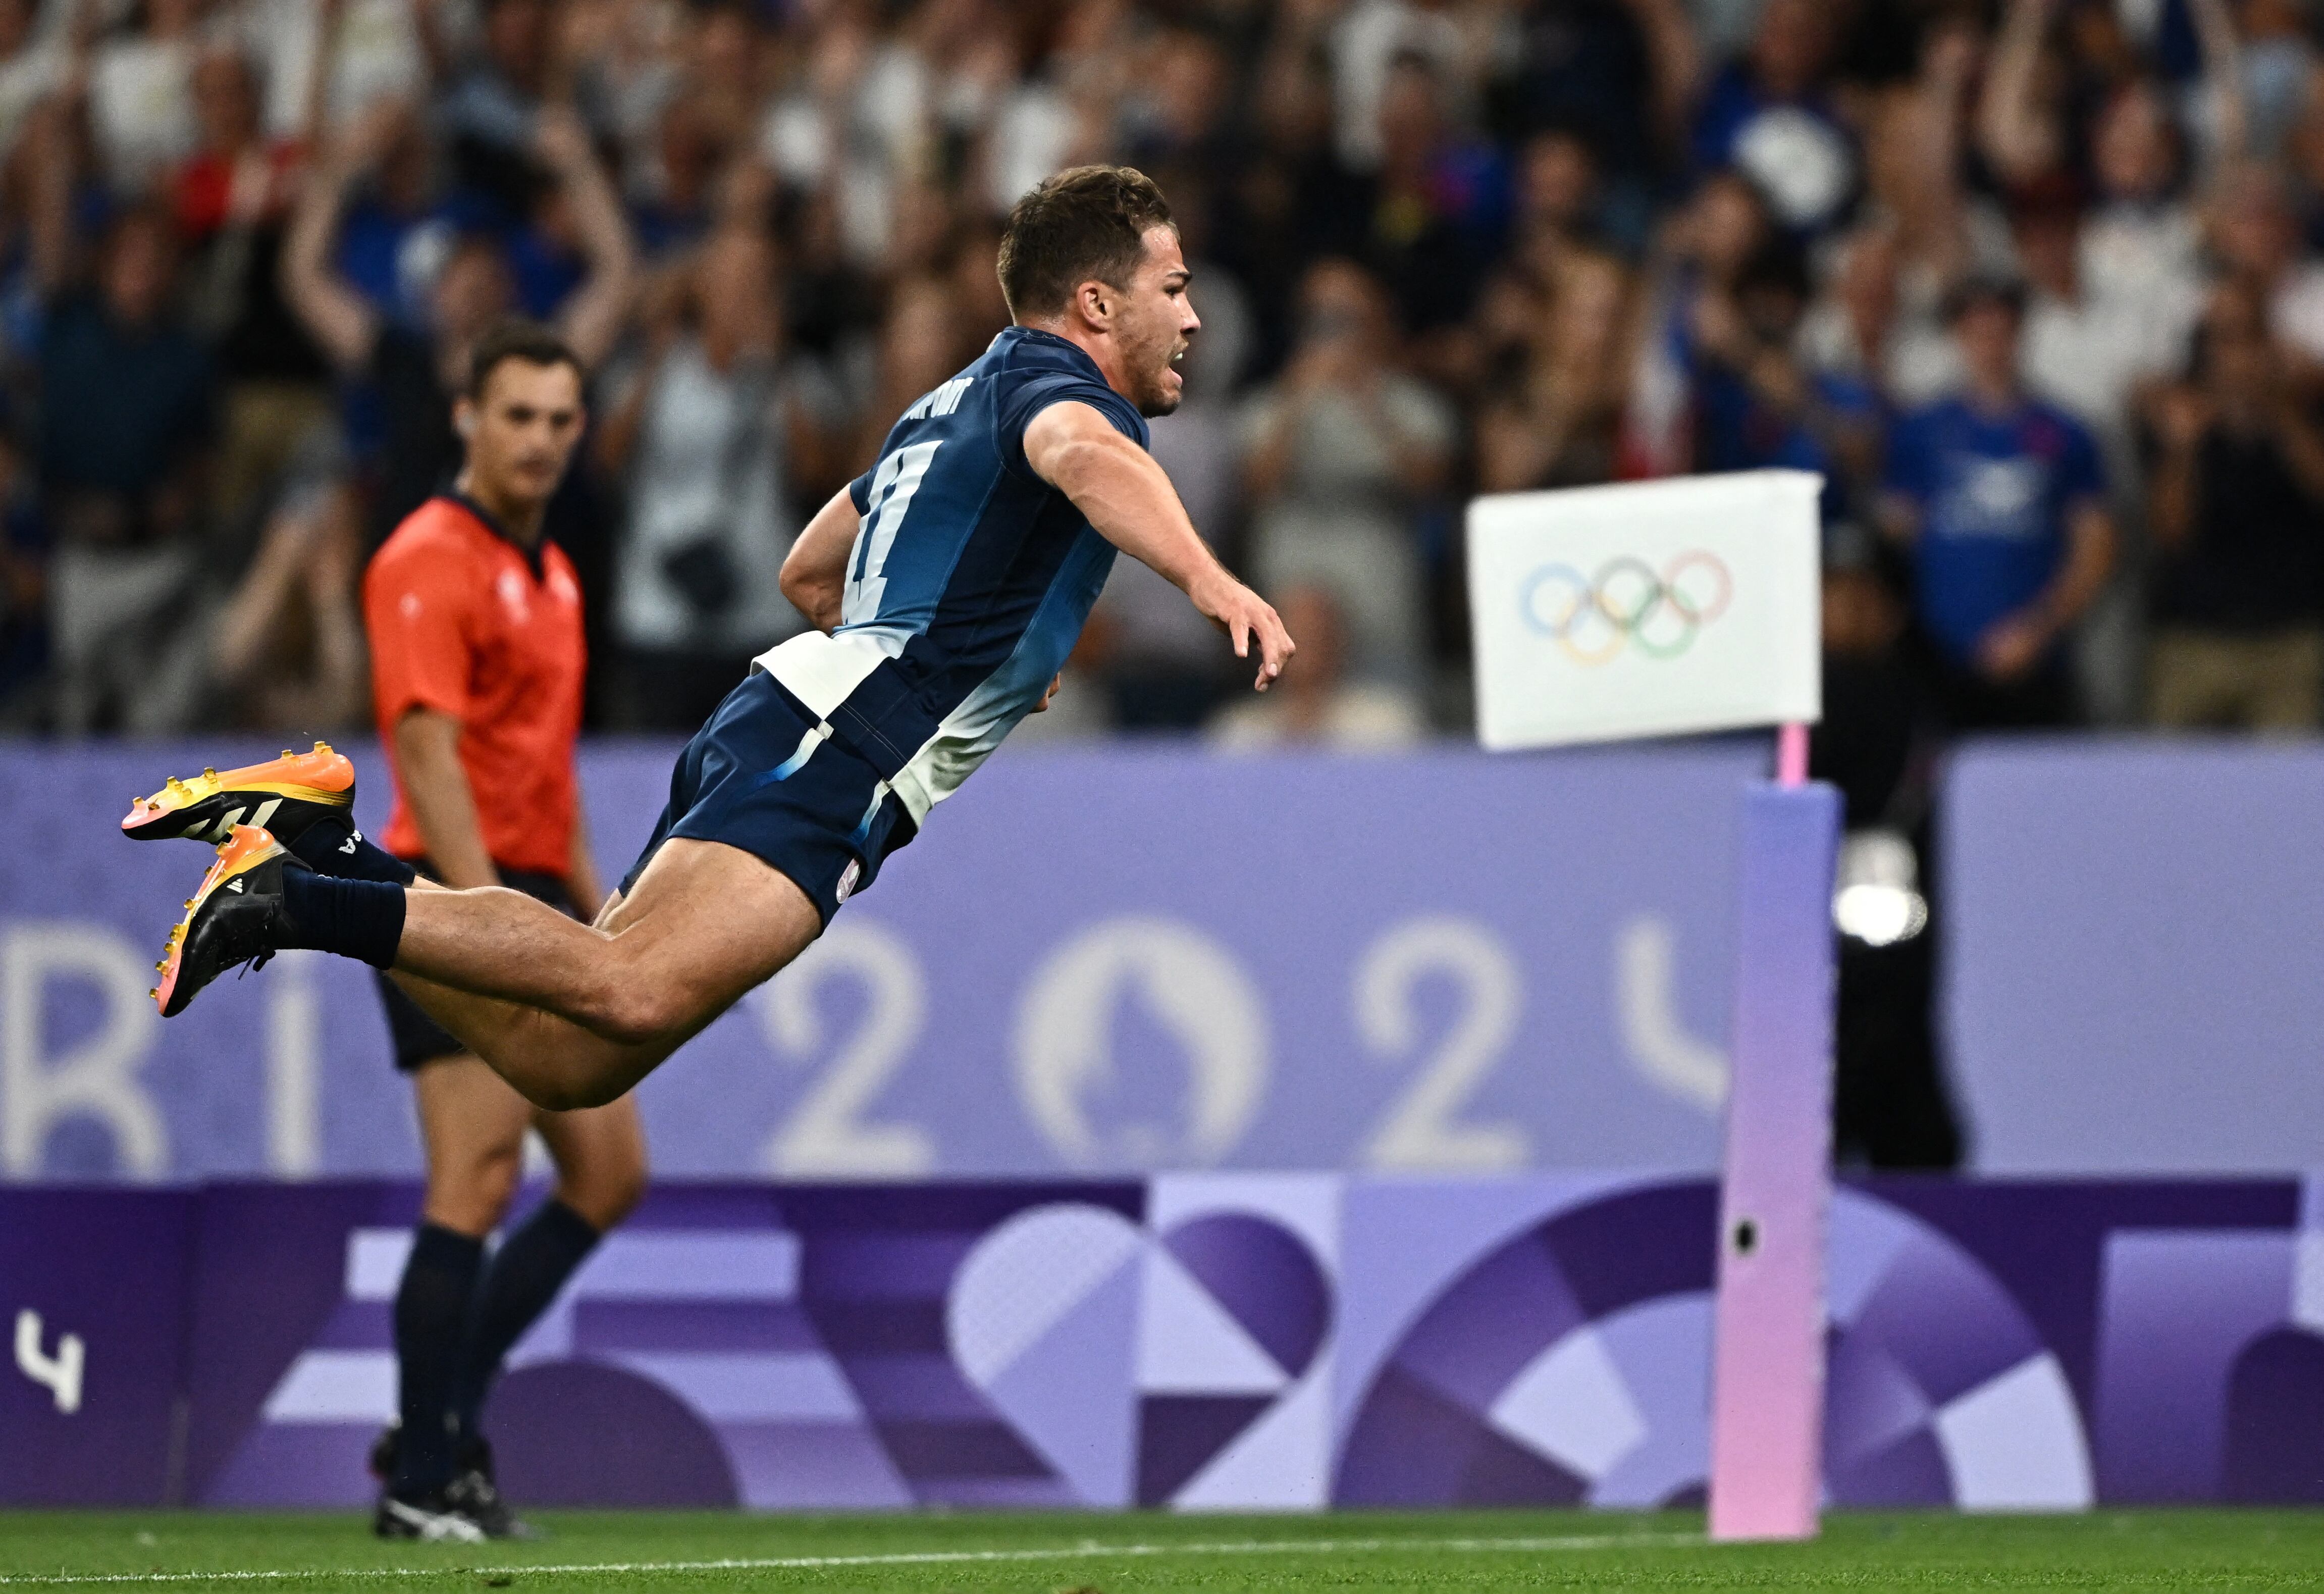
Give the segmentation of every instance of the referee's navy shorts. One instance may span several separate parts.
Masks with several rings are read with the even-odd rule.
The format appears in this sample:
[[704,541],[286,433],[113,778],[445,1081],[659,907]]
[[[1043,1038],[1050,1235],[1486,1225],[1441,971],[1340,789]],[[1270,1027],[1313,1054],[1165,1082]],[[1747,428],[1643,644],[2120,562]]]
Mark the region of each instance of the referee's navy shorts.
[[[467,1046],[438,1024],[382,970],[374,974],[391,1036],[398,1071],[411,1073],[428,1062],[467,1052]],[[574,911],[565,880],[556,876],[498,867],[501,883],[569,914]],[[433,873],[428,860],[420,859],[415,865],[424,876]]]
[[913,820],[873,765],[830,730],[767,672],[755,669],[726,698],[679,755],[672,778],[670,796],[650,840],[622,885],[626,895],[665,839],[675,838],[725,843],[755,856],[796,883],[809,896],[826,926],[844,901],[872,885],[885,857],[907,845],[917,832]]

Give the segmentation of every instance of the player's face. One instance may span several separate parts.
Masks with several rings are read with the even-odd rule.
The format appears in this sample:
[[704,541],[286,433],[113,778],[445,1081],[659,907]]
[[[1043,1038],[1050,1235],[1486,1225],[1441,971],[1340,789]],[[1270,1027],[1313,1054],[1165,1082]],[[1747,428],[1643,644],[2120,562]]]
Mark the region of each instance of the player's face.
[[540,365],[510,357],[491,371],[480,400],[460,400],[460,413],[467,428],[467,456],[470,471],[486,496],[507,503],[545,504],[561,479],[583,429],[584,414],[579,379],[567,364]]
[[1122,351],[1125,373],[1133,390],[1127,395],[1147,417],[1171,414],[1182,401],[1184,380],[1178,366],[1201,324],[1190,303],[1187,288],[1190,276],[1175,228],[1158,225],[1145,233],[1145,256],[1130,284],[1119,314],[1117,333]]

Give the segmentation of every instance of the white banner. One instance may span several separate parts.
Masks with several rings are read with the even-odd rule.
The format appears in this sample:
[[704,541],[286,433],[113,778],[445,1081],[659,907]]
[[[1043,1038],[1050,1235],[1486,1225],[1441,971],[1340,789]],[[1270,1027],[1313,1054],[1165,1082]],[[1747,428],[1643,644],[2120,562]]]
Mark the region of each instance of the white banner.
[[1819,475],[1768,470],[1597,487],[1480,496],[1468,507],[1469,586],[1474,639],[1480,740],[1495,750],[1818,720],[1821,715]]

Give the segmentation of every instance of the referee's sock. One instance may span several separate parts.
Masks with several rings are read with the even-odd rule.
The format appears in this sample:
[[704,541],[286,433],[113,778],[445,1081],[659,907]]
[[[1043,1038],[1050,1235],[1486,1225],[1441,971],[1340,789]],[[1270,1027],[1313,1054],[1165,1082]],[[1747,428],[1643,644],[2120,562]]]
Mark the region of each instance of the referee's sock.
[[509,1349],[549,1304],[562,1285],[599,1241],[601,1232],[570,1207],[554,1198],[543,1202],[496,1250],[475,1292],[452,1400],[458,1431],[464,1438],[477,1432],[478,1413]]
[[369,841],[348,820],[334,816],[317,820],[303,829],[295,840],[284,843],[288,851],[318,873],[336,877],[410,885],[418,878],[415,868]]
[[483,1259],[482,1241],[438,1224],[423,1222],[416,1232],[392,1310],[400,1384],[400,1426],[391,1493],[410,1499],[443,1487],[453,1477],[457,1459],[452,1403],[464,1334]]
[[401,885],[364,880],[338,879],[295,867],[282,869],[282,909],[288,922],[277,944],[286,948],[310,948],[360,959],[383,969],[392,967],[405,923],[405,891]]

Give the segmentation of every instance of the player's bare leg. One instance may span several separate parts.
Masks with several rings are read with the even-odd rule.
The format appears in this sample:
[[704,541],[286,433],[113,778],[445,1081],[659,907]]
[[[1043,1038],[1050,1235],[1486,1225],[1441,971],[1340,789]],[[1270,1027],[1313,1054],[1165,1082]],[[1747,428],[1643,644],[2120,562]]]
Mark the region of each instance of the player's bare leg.
[[407,894],[403,932],[391,972],[420,1005],[533,1103],[558,1111],[613,1101],[734,1001],[792,960],[821,931],[821,921],[805,891],[752,854],[717,843],[672,839],[659,849],[632,892],[611,904],[597,926],[583,926],[520,893],[503,889],[413,889]]
[[821,931],[821,919],[805,891],[752,854],[721,843],[672,838],[660,847],[631,894],[613,902],[596,926],[583,926],[525,894],[496,886],[466,890],[315,875],[265,829],[236,824],[165,946],[154,999],[165,1017],[176,1014],[222,971],[290,946],[313,946],[371,962],[404,980],[419,1005],[536,1106],[558,1112],[609,1103],[747,991],[788,963]]

